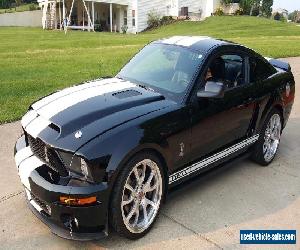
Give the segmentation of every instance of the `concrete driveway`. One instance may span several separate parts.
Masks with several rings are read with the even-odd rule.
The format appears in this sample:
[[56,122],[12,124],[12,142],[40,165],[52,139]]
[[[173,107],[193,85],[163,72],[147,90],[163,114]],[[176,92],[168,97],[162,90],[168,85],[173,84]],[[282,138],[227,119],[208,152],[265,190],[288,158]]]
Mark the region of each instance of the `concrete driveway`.
[[[91,249],[100,248],[144,248],[215,249],[237,249],[242,248],[239,244],[239,229],[297,229],[299,238],[300,226],[300,104],[300,58],[284,59],[291,63],[296,78],[298,91],[295,105],[287,127],[284,131],[279,154],[270,167],[266,168],[261,167],[248,160],[241,160],[215,173],[200,177],[193,181],[174,190],[162,210],[161,214],[154,227],[148,235],[137,241],[132,241],[121,238],[113,233],[106,239],[94,242],[75,242],[62,239],[50,233],[49,229],[32,214],[25,204],[24,193],[18,177],[13,158],[13,145],[21,131],[19,122],[0,126],[0,173],[1,177],[0,186],[0,249],[30,249],[37,248],[66,249],[87,248]],[[278,248],[300,249],[299,239],[297,246],[279,246]],[[242,247],[245,248],[258,248],[255,246]],[[272,246],[266,246],[268,250]]]

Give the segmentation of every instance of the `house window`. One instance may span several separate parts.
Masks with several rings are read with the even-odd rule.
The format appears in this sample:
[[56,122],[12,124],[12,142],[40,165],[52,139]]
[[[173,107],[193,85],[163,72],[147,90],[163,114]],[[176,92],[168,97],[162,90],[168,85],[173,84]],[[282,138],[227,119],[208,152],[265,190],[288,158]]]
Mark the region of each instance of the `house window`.
[[124,17],[124,25],[127,25],[127,10],[124,10],[124,15],[123,13]]
[[135,24],[135,10],[132,10],[132,25],[134,28]]

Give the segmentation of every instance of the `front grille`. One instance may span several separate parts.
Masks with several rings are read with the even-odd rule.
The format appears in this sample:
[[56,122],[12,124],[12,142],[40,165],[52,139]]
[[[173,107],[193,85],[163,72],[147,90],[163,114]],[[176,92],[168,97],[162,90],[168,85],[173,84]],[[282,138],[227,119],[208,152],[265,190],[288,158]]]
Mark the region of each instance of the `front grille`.
[[63,163],[58,154],[55,150],[51,148],[46,146],[46,145],[41,139],[37,138],[36,139],[31,136],[32,135],[27,134],[27,137],[29,145],[32,151],[36,157],[37,157],[55,171],[59,173],[60,175],[64,177],[68,175],[68,173]]

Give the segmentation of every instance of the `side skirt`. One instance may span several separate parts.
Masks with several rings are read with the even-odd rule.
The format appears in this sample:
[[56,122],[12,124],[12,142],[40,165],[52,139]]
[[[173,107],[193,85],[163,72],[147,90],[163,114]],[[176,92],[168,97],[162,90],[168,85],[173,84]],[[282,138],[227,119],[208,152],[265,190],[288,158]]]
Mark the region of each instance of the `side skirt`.
[[259,135],[255,135],[238,143],[211,156],[193,164],[177,172],[176,172],[169,176],[169,185],[173,184],[181,179],[186,177],[197,172],[199,172],[205,168],[209,168],[211,165],[216,163],[232,155],[237,152],[250,146],[256,142],[259,138]]

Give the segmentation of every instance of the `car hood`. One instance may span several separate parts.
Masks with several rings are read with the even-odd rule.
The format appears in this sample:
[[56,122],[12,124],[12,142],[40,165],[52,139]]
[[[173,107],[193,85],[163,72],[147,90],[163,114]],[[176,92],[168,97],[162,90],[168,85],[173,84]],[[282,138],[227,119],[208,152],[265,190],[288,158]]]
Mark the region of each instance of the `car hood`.
[[40,139],[53,147],[68,151],[74,152],[80,147],[95,137],[109,130],[134,119],[169,106],[173,102],[164,98],[161,94],[141,87],[134,83],[115,78],[97,80],[65,89],[47,96],[32,104],[29,111],[22,119],[22,125],[25,131],[33,137]]

